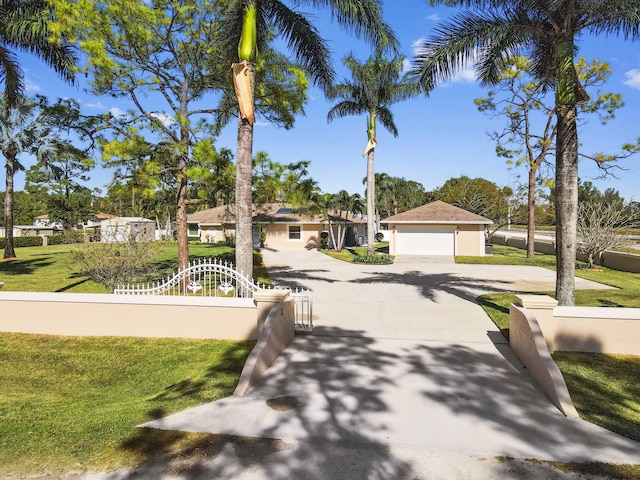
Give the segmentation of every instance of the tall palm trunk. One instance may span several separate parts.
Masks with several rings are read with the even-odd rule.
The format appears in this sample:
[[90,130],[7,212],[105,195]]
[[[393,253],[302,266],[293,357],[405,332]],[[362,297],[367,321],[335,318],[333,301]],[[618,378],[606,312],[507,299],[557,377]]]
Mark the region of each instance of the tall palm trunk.
[[576,73],[573,59],[574,47],[574,40],[570,38],[557,46],[558,60],[556,94],[557,137],[556,142],[556,296],[559,305],[570,306],[575,305],[575,265],[577,249],[578,185],[578,146],[577,123],[577,102],[584,100]]
[[367,249],[367,256],[372,257],[375,255],[375,178],[374,162],[375,148],[373,148],[368,152],[367,161],[367,240],[368,244]]
[[[237,144],[236,177],[236,268],[245,275],[251,277],[253,272],[252,221],[252,176],[253,124],[241,116],[239,118]],[[254,92],[255,84],[255,66],[254,62],[248,62],[248,74],[252,97]]]
[[6,158],[6,185],[4,206],[5,224],[5,239],[4,258],[12,258],[16,257],[14,249],[14,240],[13,233],[14,221],[13,217],[14,207],[14,174],[16,159],[16,155],[10,151],[5,154]]
[[575,304],[575,265],[577,249],[578,189],[578,143],[576,119],[577,115],[576,105],[564,105],[557,108],[557,122],[558,128],[556,169],[556,260],[557,264],[556,287],[556,295],[559,305],[571,306]]

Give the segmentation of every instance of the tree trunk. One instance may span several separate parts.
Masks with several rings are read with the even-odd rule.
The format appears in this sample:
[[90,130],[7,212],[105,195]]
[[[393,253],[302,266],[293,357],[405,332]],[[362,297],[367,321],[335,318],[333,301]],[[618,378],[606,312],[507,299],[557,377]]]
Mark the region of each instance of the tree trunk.
[[527,237],[527,258],[533,258],[535,254],[535,240],[534,236],[535,228],[535,190],[536,170],[530,167],[528,178],[528,214]]
[[177,242],[178,250],[178,268],[183,269],[187,268],[189,264],[188,235],[187,212],[187,178],[183,168],[182,170],[178,175],[177,200],[176,217]]
[[557,109],[557,128],[556,183],[556,260],[557,264],[556,287],[556,297],[559,305],[570,306],[575,305],[575,265],[577,249],[578,188],[578,142],[576,121],[577,110],[575,105],[559,105]]
[[6,157],[6,187],[4,207],[5,221],[5,239],[4,258],[15,258],[13,230],[14,224],[13,214],[14,210],[14,179],[15,155],[10,153],[5,153]]
[[375,254],[375,184],[374,161],[374,147],[368,152],[367,165],[367,240],[368,244],[367,249],[367,256],[372,258]]

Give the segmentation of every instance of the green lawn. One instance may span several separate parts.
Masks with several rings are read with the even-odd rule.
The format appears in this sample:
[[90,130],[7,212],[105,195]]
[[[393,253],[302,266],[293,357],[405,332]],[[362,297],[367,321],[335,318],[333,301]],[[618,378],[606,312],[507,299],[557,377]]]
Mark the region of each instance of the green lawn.
[[[576,407],[582,418],[640,442],[640,356],[631,356],[568,352],[555,352],[553,357],[562,372]],[[576,276],[615,287],[619,290],[576,290],[576,304],[584,306],[605,306],[640,307],[640,275],[608,269],[586,270],[584,264],[578,263]],[[532,265],[555,269],[555,257],[539,254],[532,259],[527,259],[525,250],[496,245],[493,256],[476,259],[469,257],[455,257],[459,263],[473,263],[519,265]],[[509,304],[515,301],[515,293],[494,293],[479,297],[478,301],[507,338],[509,326]],[[640,466],[617,466],[597,464],[558,464],[559,468],[589,475],[603,475],[608,478],[635,479],[640,478]],[[546,294],[553,297],[555,292],[529,292]]]
[[[3,290],[10,291],[74,292],[79,293],[107,293],[104,287],[79,274],[77,267],[72,263],[70,251],[75,247],[69,245],[42,247],[29,247],[16,249],[17,259],[0,261],[0,282],[5,282]],[[155,264],[158,279],[165,278],[176,269],[176,257],[177,247],[175,242],[156,242],[158,254]],[[222,245],[193,243],[189,245],[190,259],[201,258],[218,257],[234,263],[234,247]],[[255,260],[254,278],[258,281],[265,283],[270,283],[265,269]]]
[[[0,333],[0,472],[0,476],[44,474],[53,477],[73,470],[108,469],[139,464],[162,452],[192,447],[208,440],[206,435],[134,428],[144,421],[232,394],[247,356],[255,342],[203,341],[90,337],[78,338]],[[72,245],[17,248],[17,259],[0,262],[0,278],[6,291],[37,291],[95,293],[106,292],[103,287],[78,274],[70,255]],[[158,256],[154,265],[161,279],[175,270],[177,244],[157,242]],[[191,258],[218,257],[233,262],[234,248],[226,246],[203,244],[189,244]],[[269,281],[264,267],[258,265],[253,273],[259,281]]]
[[134,428],[138,424],[185,408],[231,395],[237,383],[242,366],[254,342],[204,341],[94,337],[79,338],[0,333],[0,476],[10,475],[45,474],[53,477],[72,470],[107,469],[143,463],[153,455],[170,449],[181,442],[189,439],[187,435]]

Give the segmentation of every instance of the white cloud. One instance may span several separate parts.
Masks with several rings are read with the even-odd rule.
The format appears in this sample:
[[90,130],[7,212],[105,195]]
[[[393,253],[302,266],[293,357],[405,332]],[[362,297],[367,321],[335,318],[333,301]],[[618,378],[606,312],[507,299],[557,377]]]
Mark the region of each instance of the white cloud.
[[440,16],[436,13],[429,15],[426,17],[428,21],[429,20],[434,22],[438,22],[440,20]]
[[476,82],[476,76],[473,68],[465,67],[464,69],[456,73],[456,75],[451,78],[450,83],[472,83]]
[[25,79],[25,90],[28,92],[39,92],[41,91],[41,87],[28,79]]
[[631,88],[640,89],[640,69],[633,69],[626,72],[625,75],[626,80],[623,83]]
[[158,113],[154,112],[149,115],[160,121],[165,127],[169,127],[175,124],[176,123],[174,119],[169,115],[165,113]]
[[107,108],[99,99],[98,101],[94,103],[92,102],[88,102],[84,104],[86,107],[91,108],[95,108],[101,110],[107,110]]
[[412,66],[412,62],[410,59],[406,58],[404,58],[403,63],[402,74],[406,73],[411,70]]
[[109,109],[109,113],[114,117],[117,118],[121,118],[127,116],[127,113],[119,108],[117,107],[113,107]]
[[411,46],[414,56],[418,54],[420,49],[420,48],[426,40],[426,38],[425,37],[421,37],[414,41]]

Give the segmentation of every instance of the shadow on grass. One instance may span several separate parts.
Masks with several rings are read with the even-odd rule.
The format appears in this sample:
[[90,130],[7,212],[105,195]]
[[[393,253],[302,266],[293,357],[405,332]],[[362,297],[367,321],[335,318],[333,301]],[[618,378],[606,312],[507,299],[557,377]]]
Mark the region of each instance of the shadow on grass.
[[55,263],[55,262],[49,259],[49,254],[40,259],[34,259],[22,260],[18,258],[0,262],[0,273],[11,276],[14,275],[27,275],[35,273],[39,269],[47,267]]
[[[590,421],[634,440],[640,441],[640,357],[610,355],[584,352],[554,352],[553,357],[561,369],[571,394],[573,400],[581,415]],[[606,416],[601,413],[606,410]]]

